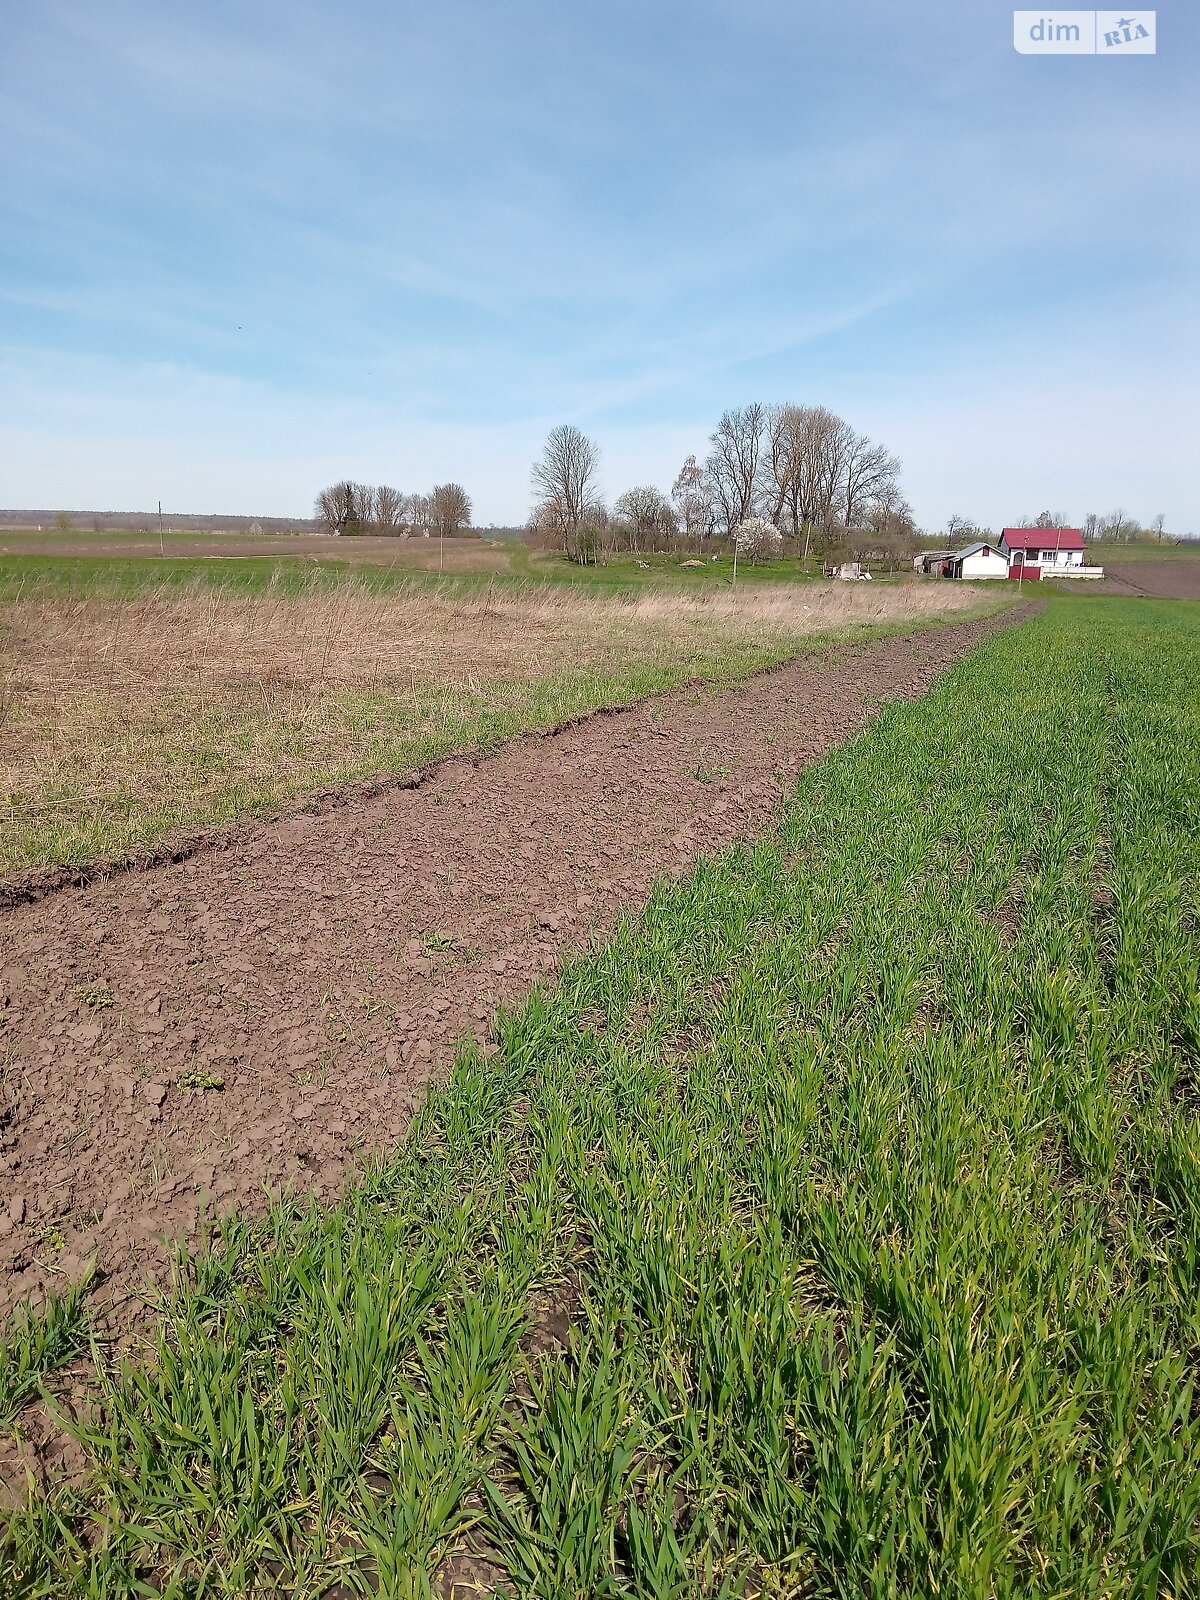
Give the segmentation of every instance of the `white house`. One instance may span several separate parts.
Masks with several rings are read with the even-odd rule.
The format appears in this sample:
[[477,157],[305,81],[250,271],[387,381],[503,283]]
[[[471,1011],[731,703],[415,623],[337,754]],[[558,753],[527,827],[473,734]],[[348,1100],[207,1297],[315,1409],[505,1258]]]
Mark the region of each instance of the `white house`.
[[948,560],[946,576],[957,579],[1006,579],[1009,569],[1008,560],[999,549],[985,541],[980,541],[953,555]]
[[1043,569],[1057,570],[1083,567],[1085,557],[1082,531],[1077,528],[1055,527],[1003,528],[999,548],[1006,560],[1011,577],[1040,578]]

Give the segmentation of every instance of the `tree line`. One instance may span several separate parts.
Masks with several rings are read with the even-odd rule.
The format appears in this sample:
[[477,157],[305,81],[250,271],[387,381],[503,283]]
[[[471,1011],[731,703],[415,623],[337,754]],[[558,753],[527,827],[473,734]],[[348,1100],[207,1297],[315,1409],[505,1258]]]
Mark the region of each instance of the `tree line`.
[[1106,515],[1099,515],[1093,512],[1086,513],[1083,525],[1084,538],[1089,542],[1140,543],[1177,542],[1177,536],[1165,531],[1165,514],[1159,513],[1145,527],[1121,508]]
[[[1165,530],[1165,514],[1157,514],[1145,527],[1121,508],[1108,514],[1087,513],[1080,527],[1085,543],[1176,543],[1178,537]],[[947,518],[946,533],[948,543],[970,539],[994,541],[996,536],[992,529],[983,527],[970,517],[956,513]],[[1035,517],[1023,516],[1010,526],[1023,528],[1053,528],[1074,526],[1066,512],[1045,510]]]
[[530,473],[534,499],[529,528],[536,539],[564,550],[572,559],[590,562],[609,550],[645,553],[683,548],[702,551],[706,539],[729,539],[762,555],[778,548],[757,524],[797,543],[806,556],[813,544],[875,543],[911,539],[916,532],[912,511],[900,490],[900,460],[824,406],[755,403],[723,412],[703,461],[687,456],[668,495],[654,485],[628,488],[609,507],[599,489],[600,452],[597,444],[571,424],[553,429]]
[[471,499],[459,483],[437,485],[429,494],[406,494],[388,485],[375,486],[344,480],[321,491],[315,501],[315,517],[330,533],[341,536],[374,534],[400,537],[447,538],[474,536]]

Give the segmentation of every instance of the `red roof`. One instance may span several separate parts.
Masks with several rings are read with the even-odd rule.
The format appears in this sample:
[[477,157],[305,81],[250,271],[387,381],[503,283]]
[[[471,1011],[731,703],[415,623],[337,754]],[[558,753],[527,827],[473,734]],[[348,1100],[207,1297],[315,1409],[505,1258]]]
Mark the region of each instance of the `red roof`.
[[1002,537],[1010,549],[1044,549],[1081,550],[1085,548],[1081,529],[1062,527],[1022,527],[1002,529]]

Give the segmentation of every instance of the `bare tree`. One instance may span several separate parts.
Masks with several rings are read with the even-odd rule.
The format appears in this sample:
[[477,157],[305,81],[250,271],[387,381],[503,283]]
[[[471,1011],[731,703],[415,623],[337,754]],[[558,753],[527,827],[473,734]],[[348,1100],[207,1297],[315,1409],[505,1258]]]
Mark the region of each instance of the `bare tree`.
[[834,527],[839,517],[841,495],[846,473],[847,459],[856,435],[850,425],[841,418],[821,408],[824,413],[817,437],[818,508],[821,525],[828,531]]
[[575,533],[588,510],[597,500],[597,480],[600,456],[598,447],[575,426],[564,424],[552,430],[547,439],[541,456],[531,467],[531,482],[536,501],[535,517],[540,526],[558,531],[562,535],[565,547],[571,555]]
[[323,522],[330,531],[339,534],[344,533],[356,518],[355,485],[346,479],[321,491],[317,496],[314,507],[317,518]]
[[376,509],[376,491],[373,486],[362,483],[352,484],[354,510],[349,530],[358,533],[369,531],[375,523]]
[[1135,539],[1140,530],[1136,519],[1129,516],[1123,509],[1118,509],[1099,519],[1097,531],[1097,538],[1114,542],[1129,542]]
[[976,520],[954,512],[947,518],[945,532],[948,543],[955,543],[959,537],[968,536],[976,531]]
[[452,482],[435,487],[431,497],[433,523],[440,537],[456,538],[471,525],[472,507],[470,498],[461,485]]
[[713,512],[713,497],[711,484],[691,453],[686,459],[673,485],[671,497],[686,540],[690,543],[694,538],[697,550],[701,549],[704,536],[711,531]]
[[387,485],[380,485],[375,491],[375,520],[381,532],[394,534],[402,525],[407,506],[407,497],[397,490]]
[[454,482],[435,486],[431,498],[432,519],[438,533],[439,547],[439,571],[443,566],[445,537],[454,538],[471,525],[471,500],[461,485]]
[[773,520],[780,524],[786,520],[794,537],[805,531],[805,557],[814,531],[830,532],[844,511],[844,494],[847,482],[848,462],[856,436],[847,423],[824,406],[784,406],[772,408],[770,444],[767,455],[772,496]]
[[[767,519],[797,537],[806,531],[805,555],[813,530],[827,531],[849,513],[852,518],[886,480],[885,467],[891,459],[859,436],[840,418],[826,408],[781,403],[763,409],[763,435],[752,501]],[[723,460],[710,456],[710,468],[717,480],[723,510],[740,508],[743,497],[720,493],[722,485],[732,479],[739,488],[745,484],[750,452],[731,450],[727,443],[719,453]]]
[[[915,539],[917,530],[912,507],[903,495],[897,482],[893,481],[882,486],[866,505],[864,520],[866,525],[871,531],[897,539]],[[970,532],[978,535],[981,531],[972,525]]]
[[431,495],[413,494],[409,500],[408,513],[410,525],[415,536],[426,538],[430,538],[434,524],[433,501]]
[[772,474],[781,496],[777,521],[783,521],[785,511],[794,536],[805,534],[804,557],[808,555],[814,531],[826,536],[838,521],[850,447],[855,436],[847,423],[824,406],[785,406],[776,409],[774,420],[775,436],[770,454]]
[[730,534],[742,522],[754,514],[759,493],[759,465],[766,422],[765,408],[759,403],[724,412],[716,430],[710,437],[710,449],[706,464],[706,470],[723,525]]
[[856,526],[864,518],[867,504],[899,479],[900,462],[881,445],[875,445],[868,437],[849,431],[844,455],[841,497],[843,525],[848,528]]
[[805,409],[789,404],[768,406],[766,414],[766,445],[764,457],[763,488],[764,509],[770,521],[777,527],[782,527],[786,510],[790,515],[792,535],[798,532],[798,475],[805,434]]
[[782,409],[780,424],[788,433],[783,461],[785,475],[785,499],[794,536],[798,536],[803,528],[806,536],[804,554],[807,558],[812,531],[826,526],[830,519],[829,499],[825,486],[824,449],[826,440],[838,419],[824,407],[789,407]]
[[882,505],[890,516],[897,502],[900,462],[882,446],[874,443],[824,406],[777,405],[751,406],[725,413],[712,439],[706,468],[721,520],[728,529],[756,513],[798,538],[804,532],[806,557],[814,531],[826,537],[835,527],[867,522]]
[[656,487],[640,486],[627,491],[614,503],[613,516],[630,549],[636,551],[647,551],[668,548],[678,530],[673,510],[666,498]]

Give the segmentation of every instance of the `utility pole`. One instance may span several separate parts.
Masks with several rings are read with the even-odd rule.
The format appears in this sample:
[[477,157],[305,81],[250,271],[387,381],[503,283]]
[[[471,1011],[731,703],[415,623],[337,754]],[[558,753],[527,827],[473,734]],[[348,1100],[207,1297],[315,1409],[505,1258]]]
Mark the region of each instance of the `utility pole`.
[[158,502],[158,523],[160,539],[160,556],[165,556],[165,549],[163,539],[163,531],[162,516],[161,499]]

